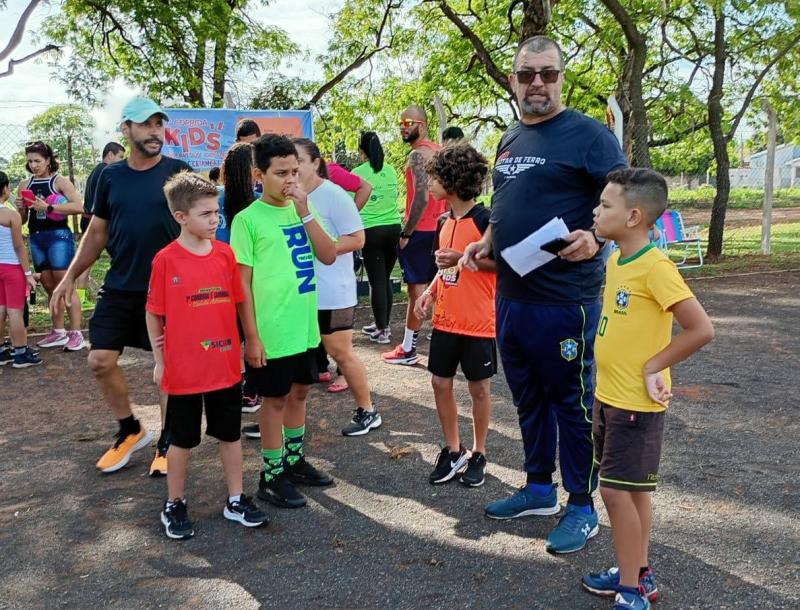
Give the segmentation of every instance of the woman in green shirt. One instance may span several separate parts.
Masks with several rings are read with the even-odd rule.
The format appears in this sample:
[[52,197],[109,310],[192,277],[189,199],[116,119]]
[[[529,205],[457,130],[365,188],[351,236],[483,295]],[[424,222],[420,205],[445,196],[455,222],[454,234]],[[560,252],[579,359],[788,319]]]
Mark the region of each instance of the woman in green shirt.
[[397,259],[397,248],[401,227],[401,219],[398,203],[398,181],[396,172],[392,166],[384,163],[384,152],[378,137],[373,131],[362,132],[359,144],[359,153],[364,162],[352,171],[371,184],[373,189],[370,198],[360,211],[365,231],[365,244],[363,248],[364,264],[370,286],[371,301],[374,317],[374,323],[362,328],[363,332],[369,335],[372,341],[383,344],[390,343],[389,321],[393,298],[391,274]]

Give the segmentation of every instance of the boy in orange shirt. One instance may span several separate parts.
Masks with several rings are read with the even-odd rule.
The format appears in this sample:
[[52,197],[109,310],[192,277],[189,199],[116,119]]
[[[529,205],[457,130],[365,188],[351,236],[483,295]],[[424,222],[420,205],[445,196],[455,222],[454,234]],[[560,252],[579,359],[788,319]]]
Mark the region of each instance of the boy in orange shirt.
[[234,253],[228,245],[214,239],[219,220],[218,193],[213,184],[196,174],[184,172],[171,177],[164,188],[170,210],[181,228],[180,236],[157,254],[153,261],[146,310],[146,321],[155,361],[154,380],[168,397],[165,427],[171,442],[167,456],[169,465],[167,477],[168,495],[161,517],[167,537],[183,540],[194,535],[184,494],[190,449],[200,444],[201,420],[204,407],[207,422],[206,433],[219,441],[219,451],[226,477],[229,495],[223,511],[224,517],[248,527],[256,527],[267,523],[267,516],[242,492],[241,401],[240,341],[237,325],[237,305],[241,312],[246,308],[240,276]]
[[[473,488],[484,484],[486,464],[485,447],[491,409],[490,380],[497,370],[495,334],[495,261],[490,258],[479,260],[477,271],[459,269],[458,262],[466,245],[479,240],[489,225],[490,211],[474,201],[480,192],[488,170],[487,160],[469,144],[455,144],[438,151],[427,164],[430,194],[437,199],[448,199],[451,210],[440,217],[433,251],[439,274],[415,303],[415,316],[424,319],[431,304],[435,302],[428,368],[431,373],[436,404],[446,443],[429,478],[431,484],[447,483],[461,473],[460,483]],[[459,364],[467,380],[472,402],[474,444],[471,452],[461,444],[458,427],[458,415],[453,388],[453,379]]]

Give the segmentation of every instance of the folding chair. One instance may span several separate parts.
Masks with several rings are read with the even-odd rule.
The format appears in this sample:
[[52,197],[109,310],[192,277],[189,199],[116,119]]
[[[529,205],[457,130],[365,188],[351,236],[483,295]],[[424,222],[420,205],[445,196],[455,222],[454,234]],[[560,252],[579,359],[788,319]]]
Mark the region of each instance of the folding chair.
[[[666,210],[655,223],[661,234],[657,245],[669,256],[672,251],[683,249],[678,253],[678,257],[682,256],[681,260],[675,262],[679,268],[695,268],[703,265],[702,245],[700,238],[701,227],[698,225],[685,227],[680,212],[673,210]],[[693,259],[695,254],[699,262],[687,264],[690,254]]]

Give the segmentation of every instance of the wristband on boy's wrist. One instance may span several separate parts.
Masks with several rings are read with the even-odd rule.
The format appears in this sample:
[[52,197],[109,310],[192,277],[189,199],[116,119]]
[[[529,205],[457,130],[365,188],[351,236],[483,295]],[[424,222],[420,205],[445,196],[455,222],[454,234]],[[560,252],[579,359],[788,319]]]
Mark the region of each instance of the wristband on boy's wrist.
[[310,213],[300,219],[303,225],[307,224],[313,220],[314,220],[314,214]]
[[27,270],[23,272],[26,277],[29,277],[33,275],[33,272],[29,270]]

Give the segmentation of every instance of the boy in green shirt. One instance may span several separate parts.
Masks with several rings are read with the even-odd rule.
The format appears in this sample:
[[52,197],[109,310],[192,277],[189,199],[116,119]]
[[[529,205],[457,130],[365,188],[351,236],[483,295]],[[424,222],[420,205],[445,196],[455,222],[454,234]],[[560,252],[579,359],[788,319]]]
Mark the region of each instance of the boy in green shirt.
[[320,340],[317,318],[317,299],[314,256],[325,264],[332,264],[336,258],[335,244],[310,212],[306,194],[299,186],[297,178],[298,164],[296,148],[289,138],[269,134],[253,142],[254,168],[256,179],[263,184],[263,196],[237,215],[232,223],[231,244],[239,264],[245,296],[242,324],[245,336],[245,360],[249,377],[264,401],[258,419],[264,469],[260,475],[258,497],[280,507],[293,508],[304,506],[307,500],[295,489],[294,484],[321,486],[333,483],[331,476],[317,470],[305,460],[303,446],[307,393],[317,376],[314,351]]

